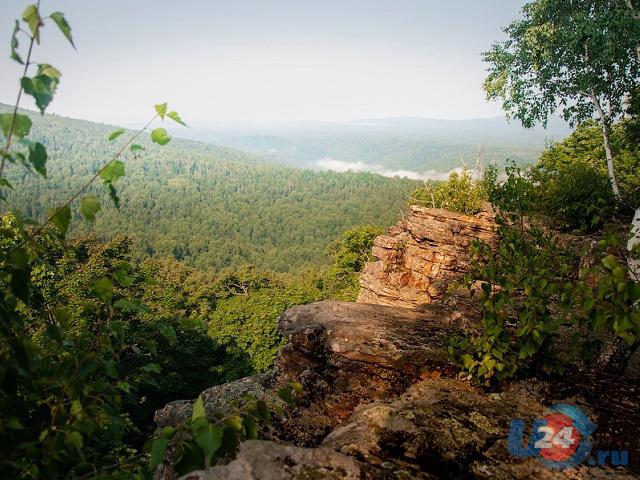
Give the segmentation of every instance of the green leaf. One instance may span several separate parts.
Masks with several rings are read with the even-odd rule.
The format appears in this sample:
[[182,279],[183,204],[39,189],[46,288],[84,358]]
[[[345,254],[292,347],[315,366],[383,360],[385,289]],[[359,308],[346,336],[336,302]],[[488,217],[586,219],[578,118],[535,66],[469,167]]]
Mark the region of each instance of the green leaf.
[[37,76],[45,76],[51,79],[53,86],[53,92],[55,92],[55,89],[59,83],[60,79],[62,75],[60,71],[56,68],[49,64],[44,63],[38,65]]
[[151,133],[151,140],[156,143],[162,146],[168,144],[171,139],[167,132],[164,128],[155,128]]
[[50,16],[55,23],[63,34],[75,49],[75,45],[72,38],[71,32],[71,28],[65,17],[63,13],[59,12],[53,12]]
[[169,112],[166,116],[178,123],[186,127],[188,126],[181,118],[177,112],[173,111]]
[[111,330],[119,341],[123,341],[125,337],[125,326],[123,322],[121,321],[112,321],[109,325],[110,330]]
[[150,467],[152,470],[154,469],[163,462],[168,444],[168,439],[163,436],[159,436],[154,439],[151,448],[150,457]]
[[21,78],[21,85],[25,93],[33,97],[42,115],[53,98],[57,82],[47,75],[37,75],[33,78],[25,77]]
[[46,164],[48,156],[44,145],[39,142],[31,142],[29,146],[29,161],[33,168],[44,177],[46,178],[47,176]]
[[179,456],[179,460],[174,468],[180,477],[196,470],[200,470],[204,468],[204,453],[198,445],[193,444],[183,446]]
[[76,431],[72,431],[65,435],[65,443],[69,444],[74,446],[79,453],[81,453],[83,445],[83,438],[80,432]]
[[118,160],[114,160],[106,166],[100,174],[100,176],[105,182],[114,183],[120,178],[125,175],[125,165],[122,161]]
[[105,182],[105,185],[107,189],[109,195],[113,202],[117,209],[118,207],[119,209],[119,198],[117,194],[117,192],[115,188],[111,182]]
[[161,369],[159,365],[154,363],[150,363],[142,367],[142,370],[148,373],[152,373],[159,374],[161,373]]
[[[16,114],[12,134],[18,138],[22,138],[29,135],[32,124],[31,120],[27,115]],[[0,127],[5,137],[8,137],[13,119],[13,114],[9,113],[4,114],[0,114]]]
[[248,439],[257,439],[258,437],[257,429],[255,421],[250,417],[248,416],[243,419],[243,423],[245,431],[246,437]]
[[131,385],[127,382],[122,381],[118,381],[117,384],[116,384],[119,389],[127,394],[131,392]]
[[176,334],[175,330],[172,326],[165,323],[161,323],[158,325],[158,329],[160,333],[171,344],[174,344],[176,341]]
[[95,293],[102,301],[106,302],[110,302],[113,296],[113,285],[110,279],[105,277],[102,277],[94,282],[93,289]]
[[13,418],[11,419],[5,423],[6,428],[16,430],[22,430],[25,428],[24,427],[17,418]]
[[125,271],[121,270],[119,270],[114,273],[114,277],[121,285],[126,286],[130,286],[132,285],[134,281],[132,277],[128,275]]
[[40,41],[39,32],[39,28],[41,24],[41,19],[36,4],[31,5],[27,6],[23,13],[22,19],[26,22],[29,27],[32,35],[35,39],[38,45]]
[[204,402],[202,396],[198,396],[197,400],[196,401],[193,406],[192,414],[191,418],[193,422],[194,421],[200,418],[206,418],[206,412],[204,406]]
[[160,117],[163,121],[167,111],[167,103],[162,103],[164,104],[156,104],[154,108],[155,108],[155,110]]
[[80,204],[80,212],[87,221],[94,222],[96,213],[100,210],[101,206],[99,199],[96,195],[87,195],[81,199]]
[[206,429],[204,429],[197,434],[195,438],[197,445],[202,449],[206,456],[210,461],[215,453],[220,447],[222,444],[223,431],[218,425],[208,424]]
[[153,355],[157,355],[157,348],[155,343],[153,340],[145,339],[147,340],[143,340],[143,344],[146,349]]
[[143,146],[136,144],[134,144],[130,146],[130,151],[135,153],[136,152],[145,150]]
[[287,388],[282,388],[277,391],[278,396],[288,404],[290,404],[293,402],[293,398],[292,394],[291,389]]
[[257,408],[258,414],[263,421],[268,424],[271,422],[269,409],[268,408],[265,402],[261,400],[260,400],[258,401],[257,402]]
[[602,264],[609,270],[613,270],[619,265],[618,261],[616,257],[612,255],[609,255],[602,259]]
[[51,209],[48,214],[52,217],[50,221],[58,230],[61,236],[63,237],[66,235],[71,219],[71,210],[69,206],[66,206],[61,209]]
[[146,307],[137,301],[132,301],[122,298],[113,303],[114,308],[127,312],[136,313],[143,313],[149,311]]
[[117,366],[116,362],[114,360],[110,359],[111,360],[108,360],[103,363],[103,367],[106,375],[113,379],[119,379],[118,374],[116,366]]
[[231,428],[236,431],[241,432],[243,431],[243,422],[241,417],[237,415],[233,415],[228,417],[225,419],[225,424],[229,426]]
[[19,46],[19,42],[17,36],[20,30],[20,25],[18,20],[16,20],[14,29],[12,34],[11,41],[11,58],[20,64],[24,64],[24,63],[17,51],[17,49]]
[[108,140],[111,141],[115,140],[117,138],[122,135],[126,131],[122,128],[118,128],[109,135]]

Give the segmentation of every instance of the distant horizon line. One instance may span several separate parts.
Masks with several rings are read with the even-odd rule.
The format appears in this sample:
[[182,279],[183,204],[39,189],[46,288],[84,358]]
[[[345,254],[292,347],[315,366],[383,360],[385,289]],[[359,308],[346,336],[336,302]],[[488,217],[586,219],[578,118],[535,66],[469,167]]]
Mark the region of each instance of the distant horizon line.
[[[482,117],[450,118],[415,115],[399,115],[395,116],[367,117],[359,117],[349,120],[227,120],[185,120],[190,127],[207,126],[221,126],[225,125],[232,126],[267,126],[320,125],[336,125],[372,127],[383,126],[385,125],[376,125],[375,122],[396,121],[447,122],[451,123],[493,120],[502,120],[506,123],[521,126],[517,121],[511,120],[502,115]],[[64,118],[108,125],[132,128],[145,124],[148,120],[124,121],[116,122],[80,117],[48,110],[45,114],[54,115]],[[20,106],[20,109],[36,114],[41,114],[37,109]],[[11,109],[15,106],[10,103],[0,102],[0,105]],[[566,123],[561,117],[554,116],[553,119]]]

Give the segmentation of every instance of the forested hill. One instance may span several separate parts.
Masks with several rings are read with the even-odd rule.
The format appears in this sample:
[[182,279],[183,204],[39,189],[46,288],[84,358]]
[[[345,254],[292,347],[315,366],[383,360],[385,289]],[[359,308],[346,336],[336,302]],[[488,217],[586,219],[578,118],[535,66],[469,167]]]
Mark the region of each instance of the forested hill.
[[[118,182],[121,201],[120,210],[114,209],[100,185],[92,189],[103,198],[103,208],[93,225],[74,217],[72,235],[87,234],[95,231],[99,238],[106,239],[116,234],[126,234],[132,237],[137,255],[171,256],[202,268],[213,269],[248,263],[278,271],[288,271],[325,262],[324,250],[342,231],[355,225],[372,224],[385,227],[396,221],[405,205],[410,191],[418,184],[414,181],[362,173],[313,172],[269,164],[250,154],[191,141],[176,139],[164,148],[143,144],[147,149],[137,158],[129,153],[126,159],[126,176]],[[48,181],[26,172],[22,166],[11,165],[8,177],[14,186],[9,203],[24,213],[42,219],[45,213],[44,208],[63,202],[97,171],[126,139],[127,134],[110,143],[107,136],[115,127],[51,115],[41,115],[25,111],[33,120],[32,139],[43,141],[49,154],[47,165]],[[0,112],[8,111],[8,107],[0,105]]]

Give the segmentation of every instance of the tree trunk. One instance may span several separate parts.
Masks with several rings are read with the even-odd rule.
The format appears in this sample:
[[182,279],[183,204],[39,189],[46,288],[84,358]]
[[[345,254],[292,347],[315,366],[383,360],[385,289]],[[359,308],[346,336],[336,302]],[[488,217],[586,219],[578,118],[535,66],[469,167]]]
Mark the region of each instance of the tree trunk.
[[618,201],[620,198],[620,194],[619,189],[615,175],[613,151],[612,149],[610,137],[610,122],[602,107],[600,102],[594,92],[591,95],[592,102],[598,114],[599,120],[602,128],[603,138],[609,176],[613,192]]
[[637,208],[632,222],[632,228],[630,237],[627,244],[627,248],[629,252],[628,261],[629,274],[630,278],[636,282],[640,282],[640,258],[632,252],[640,243],[640,208]]

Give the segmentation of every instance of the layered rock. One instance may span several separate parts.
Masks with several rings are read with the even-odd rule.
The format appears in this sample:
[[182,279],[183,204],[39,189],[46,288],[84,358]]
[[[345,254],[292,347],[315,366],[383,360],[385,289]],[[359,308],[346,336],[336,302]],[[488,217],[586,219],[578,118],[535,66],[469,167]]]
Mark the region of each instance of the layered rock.
[[368,263],[365,267],[360,278],[360,293],[357,302],[364,303],[399,306],[409,308],[414,308],[422,304],[429,304],[442,297],[452,279],[467,271],[469,248],[474,240],[480,240],[493,245],[496,241],[495,225],[492,212],[485,212],[472,216],[460,214],[441,209],[433,209],[412,205],[410,214],[389,230],[388,234],[376,238],[372,252],[377,261]]
[[[291,380],[301,381],[305,392],[294,406],[274,418],[274,430],[264,440],[244,442],[235,461],[203,471],[192,473],[182,478],[192,480],[225,479],[229,480],[360,479],[431,479],[435,478],[506,479],[617,479],[636,478],[620,469],[585,467],[560,472],[548,469],[534,458],[521,459],[510,456],[506,447],[510,419],[519,418],[530,421],[541,416],[548,404],[568,398],[549,396],[557,387],[538,382],[517,382],[503,392],[488,394],[456,378],[456,373],[447,362],[446,341],[453,334],[475,330],[479,317],[478,310],[470,297],[458,293],[416,310],[385,306],[326,301],[290,309],[279,320],[280,331],[289,341],[280,354],[275,372],[251,377],[209,389],[203,393],[207,411],[224,411],[225,403],[249,394],[269,399],[277,388]],[[159,425],[175,424],[190,414],[191,402],[172,402],[156,415]],[[598,413],[581,399],[571,398],[567,402],[577,403],[599,422]],[[168,464],[160,469],[158,479],[175,478]],[[618,444],[607,442],[611,449]]]
[[[421,312],[395,307],[328,301],[290,308],[279,320],[279,330],[288,340],[277,361],[276,372],[249,377],[227,384],[215,386],[202,392],[206,410],[210,412],[224,412],[224,408],[234,400],[240,400],[248,393],[256,397],[267,397],[272,394],[273,389],[290,381],[301,382],[306,394],[299,404],[281,423],[279,437],[302,445],[316,445],[340,422],[347,418],[359,404],[401,393],[408,387],[422,378],[439,374],[447,368],[448,356],[444,344],[449,336],[473,329],[479,318],[479,312],[467,295],[453,295],[444,302]],[[193,400],[175,401],[156,412],[155,419],[158,426],[176,425],[191,414]]]
[[447,301],[423,311],[416,311],[395,307],[328,301],[290,308],[279,320],[279,329],[288,341],[282,350],[277,365],[281,379],[300,381],[308,395],[291,415],[292,420],[283,425],[283,438],[301,445],[315,445],[360,404],[396,395],[423,378],[446,373],[450,369],[445,341],[452,335],[473,330],[479,319],[479,312],[469,297],[461,294],[452,296]]
[[419,381],[398,398],[377,401],[359,406],[348,419],[327,436],[319,447],[307,448],[281,444],[271,441],[249,441],[242,444],[236,459],[227,464],[187,475],[182,480],[295,480],[300,479],[397,480],[450,478],[483,480],[532,479],[555,480],[623,480],[637,478],[621,470],[582,466],[563,471],[551,470],[534,458],[515,458],[508,453],[507,442],[510,419],[517,418],[531,422],[544,414],[545,409],[540,400],[545,394],[545,385],[533,382],[518,383],[501,393],[488,395],[459,380],[438,378]]

